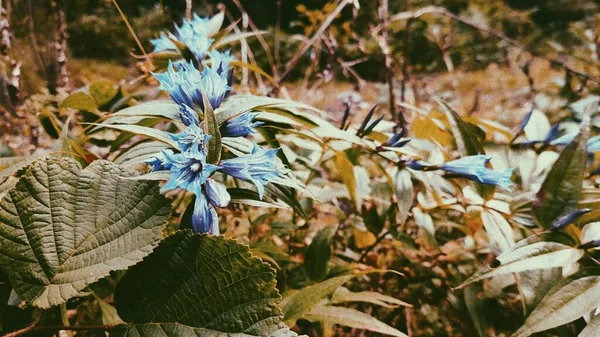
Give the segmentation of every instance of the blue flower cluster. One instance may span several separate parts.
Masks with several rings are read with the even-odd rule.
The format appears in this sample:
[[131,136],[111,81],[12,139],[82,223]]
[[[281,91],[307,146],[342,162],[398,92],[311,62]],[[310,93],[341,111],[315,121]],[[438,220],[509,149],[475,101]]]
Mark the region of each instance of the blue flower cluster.
[[150,41],[154,46],[154,52],[158,52],[168,50],[177,50],[177,47],[173,40],[178,41],[186,46],[198,60],[203,60],[206,56],[211,45],[215,41],[210,36],[211,30],[209,18],[202,18],[194,14],[193,20],[184,20],[181,26],[175,26],[175,33],[161,33],[158,38]]
[[408,167],[414,170],[428,171],[429,170],[438,170],[440,169],[458,176],[464,178],[484,184],[489,185],[495,185],[507,190],[511,190],[513,183],[511,179],[513,170],[509,169],[501,171],[493,170],[488,167],[491,157],[483,155],[474,155],[465,157],[438,165],[432,165],[419,161],[412,161],[408,162]]
[[[229,52],[221,53],[214,51],[209,54],[210,67],[205,64],[202,73],[191,63],[170,63],[166,72],[154,75],[160,83],[160,89],[167,91],[173,100],[179,104],[179,117],[186,127],[182,132],[170,135],[179,148],[163,150],[147,161],[154,171],[165,170],[170,171],[170,180],[162,187],[162,192],[179,189],[192,192],[196,196],[192,218],[192,224],[194,231],[219,235],[219,225],[216,207],[226,207],[232,198],[224,185],[211,177],[218,171],[238,179],[249,181],[255,185],[261,198],[263,197],[265,185],[274,179],[283,177],[277,168],[275,157],[279,149],[266,150],[255,144],[249,154],[215,163],[207,163],[207,143],[211,140],[211,136],[204,133],[196,107],[206,112],[203,101],[205,97],[213,109],[218,108],[231,90],[231,75],[230,62],[232,58]],[[263,124],[255,119],[258,114],[246,112],[229,119],[219,127],[222,137],[245,137],[256,132],[255,128]],[[196,33],[194,22],[189,22],[178,30],[180,35]],[[202,19],[196,17],[197,25],[202,24]]]

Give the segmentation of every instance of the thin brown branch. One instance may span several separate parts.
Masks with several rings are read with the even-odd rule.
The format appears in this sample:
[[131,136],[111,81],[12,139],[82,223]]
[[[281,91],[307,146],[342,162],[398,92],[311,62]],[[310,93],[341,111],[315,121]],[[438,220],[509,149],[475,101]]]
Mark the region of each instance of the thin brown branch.
[[10,332],[4,335],[4,337],[15,337],[27,335],[34,332],[42,332],[44,331],[49,332],[65,330],[66,331],[109,331],[115,327],[115,325],[101,325],[79,326],[66,326],[62,325],[50,326],[39,326],[39,321],[35,321],[25,327],[21,329]]
[[553,57],[542,54],[529,48],[520,42],[510,38],[503,33],[495,30],[487,26],[479,24],[463,18],[442,7],[434,6],[428,6],[417,10],[398,13],[390,17],[390,21],[394,21],[414,19],[427,14],[437,14],[445,16],[471,27],[491,35],[505,42],[510,45],[530,54],[534,57],[550,62],[553,66],[558,66],[585,80],[589,80],[594,82],[600,84],[600,78],[578,71],[569,66],[566,61],[559,57]]
[[127,27],[129,31],[143,55],[143,56],[147,58],[147,54],[143,46],[129,22],[127,18],[123,12],[122,11],[116,0],[112,0],[112,2],[115,7],[119,13]]
[[286,65],[284,72],[278,80],[280,84],[284,79],[296,65],[300,60],[303,55],[311,48],[314,43],[320,40],[321,36],[346,6],[352,2],[352,0],[342,0],[338,5],[335,10],[331,13],[327,17],[309,41],[305,43],[302,47],[292,58]]

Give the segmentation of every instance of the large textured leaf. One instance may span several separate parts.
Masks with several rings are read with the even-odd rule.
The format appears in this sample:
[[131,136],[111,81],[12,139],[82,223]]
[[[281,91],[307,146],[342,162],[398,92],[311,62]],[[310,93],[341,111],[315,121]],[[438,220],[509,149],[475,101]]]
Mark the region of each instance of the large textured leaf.
[[[461,288],[478,281],[484,279],[499,275],[524,271],[560,267],[573,263],[580,259],[583,255],[583,250],[571,246],[562,242],[548,241],[543,241],[537,240],[541,237],[534,237],[523,240],[518,243],[510,250],[497,257],[495,262],[491,265],[482,268],[458,287]],[[559,236],[562,238],[562,232]]]
[[408,337],[407,335],[392,327],[378,320],[374,317],[357,310],[349,308],[323,305],[315,308],[308,314],[306,315],[306,319],[313,321],[317,321],[332,324],[336,324],[350,327],[360,329],[372,331],[387,335],[402,337]]
[[543,228],[547,228],[560,216],[576,209],[581,195],[582,185],[586,166],[587,152],[587,142],[589,134],[589,117],[584,119],[579,133],[576,137],[562,152],[548,173],[539,191],[536,196],[533,209],[533,213],[537,221]]
[[562,280],[549,290],[546,295],[527,319],[521,328],[511,336],[514,337],[526,337],[538,332],[554,328],[573,321],[597,308],[600,301],[600,275],[597,269],[584,269]]
[[70,158],[46,159],[35,162],[0,203],[0,267],[8,273],[15,291],[25,300],[38,307],[45,308],[63,303],[70,298],[80,295],[87,285],[107,275],[112,270],[125,269],[138,262],[152,250],[160,240],[163,224],[168,216],[170,207],[168,199],[160,195],[158,183],[125,178],[133,175],[106,161],[95,161],[83,171],[77,162]]
[[182,337],[213,336],[274,336],[296,336],[281,322],[282,314],[278,306],[280,297],[276,288],[274,271],[258,258],[251,256],[247,247],[223,238],[182,231],[165,239],[156,250],[139,264],[131,268],[118,284],[115,294],[117,313],[127,323],[114,329],[110,337],[125,336],[137,337],[156,336]]

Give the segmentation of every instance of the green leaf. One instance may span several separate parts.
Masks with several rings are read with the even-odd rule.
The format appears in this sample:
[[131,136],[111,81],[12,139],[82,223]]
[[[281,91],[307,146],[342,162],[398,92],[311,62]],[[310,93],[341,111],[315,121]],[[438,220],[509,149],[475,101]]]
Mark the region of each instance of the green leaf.
[[577,337],[596,337],[600,335],[600,315],[597,315],[592,317],[592,318],[588,323],[586,327],[581,331]]
[[[99,106],[103,106],[109,103],[118,94],[119,90],[115,85],[110,82],[106,81],[99,81],[91,84],[89,88],[89,92],[95,100]],[[86,110],[85,108],[81,110]]]
[[117,124],[113,125],[109,124],[100,124],[103,126],[109,128],[115,129],[132,133],[146,136],[164,143],[174,148],[179,148],[178,144],[171,138],[167,132],[160,130],[154,128],[136,125],[121,125]]
[[212,136],[207,145],[207,163],[218,163],[221,157],[222,146],[220,130],[219,129],[219,125],[217,121],[212,107],[208,99],[206,94],[203,94],[204,115],[203,128],[205,133]]
[[519,242],[510,250],[497,257],[493,264],[482,268],[476,273],[470,277],[462,284],[457,288],[462,288],[477,281],[499,275],[539,269],[545,269],[564,266],[577,261],[583,256],[583,250],[575,248],[569,245],[560,242],[546,241],[539,240],[540,237],[532,237]]
[[543,228],[547,228],[560,216],[577,209],[578,202],[581,196],[582,186],[585,172],[587,156],[587,142],[589,135],[589,118],[585,118],[578,134],[572,142],[564,148],[559,157],[552,166],[545,179],[539,191],[536,195],[536,199],[533,206],[533,213],[537,221]]
[[266,34],[269,32],[267,31],[253,31],[251,32],[244,32],[233,34],[228,35],[222,38],[217,41],[212,45],[211,44],[211,49],[216,49],[229,44],[242,40],[244,40],[250,37]]
[[439,104],[446,115],[456,142],[458,150],[461,156],[468,156],[480,154],[486,154],[479,140],[469,127],[453,109],[446,103],[436,98],[437,103]]
[[102,315],[102,323],[105,325],[114,325],[123,323],[123,322],[117,313],[116,308],[109,304],[105,301],[98,295],[94,292],[92,292],[93,297],[95,298],[101,311]]
[[131,107],[126,108],[112,114],[103,123],[120,123],[125,118],[135,117],[146,118],[165,118],[171,120],[179,120],[179,105],[169,100],[156,100],[158,101],[153,101],[136,105]]
[[306,314],[310,313],[322,300],[331,296],[334,292],[337,289],[345,283],[357,275],[349,274],[331,278],[316,284],[303,288],[283,300],[282,304],[282,308],[284,315],[284,321],[289,325],[295,325],[296,320],[300,318],[304,318]]
[[290,208],[290,207],[275,200],[264,194],[262,200],[257,192],[252,190],[241,188],[228,188],[227,190],[231,197],[231,202],[244,204],[257,207],[265,207],[286,208]]
[[412,305],[393,297],[382,294],[378,292],[370,291],[353,292],[344,287],[339,287],[334,293],[330,301],[330,304],[336,304],[348,302],[361,302],[374,304],[383,307],[391,309],[403,306],[408,307],[412,307]]
[[296,336],[281,321],[282,314],[278,306],[280,297],[276,288],[275,273],[268,265],[250,254],[248,248],[231,240],[203,234],[193,234],[188,231],[181,231],[164,240],[151,255],[130,269],[117,286],[115,297],[117,312],[126,323],[111,331],[110,337],[182,336],[186,337],[209,336],[221,337],[232,336]]
[[519,273],[519,282],[517,283],[519,287],[519,291],[527,313],[530,313],[541,300],[548,290],[558,282],[562,277],[562,268],[558,267],[555,268],[532,270]]
[[597,308],[600,301],[600,273],[597,269],[590,268],[583,269],[557,283],[544,297],[519,330],[512,335],[512,337],[526,337],[538,332],[557,327],[575,320]]
[[[456,111],[455,111],[446,103],[436,98],[436,101],[442,108],[450,124],[451,128],[457,147],[458,151],[462,157],[481,154],[485,154],[485,151],[479,139],[469,124],[465,123]],[[496,187],[488,185],[476,184],[475,185],[480,195],[487,199],[491,198]]]
[[60,108],[70,108],[78,110],[93,111],[97,110],[99,106],[95,99],[91,96],[83,92],[79,91],[74,93],[73,93],[66,97],[60,104]]
[[414,190],[410,172],[407,170],[398,170],[398,171],[395,177],[395,191],[397,204],[398,208],[399,220],[398,224],[401,225],[405,223],[409,216],[409,212],[412,207],[414,195]]
[[493,246],[501,252],[508,252],[514,244],[513,229],[507,220],[497,211],[490,209],[484,209],[481,213],[481,219],[484,227]]
[[8,273],[15,291],[26,301],[42,309],[64,303],[70,298],[83,295],[86,286],[108,275],[110,271],[124,269],[136,263],[149,253],[160,240],[162,229],[170,210],[170,202],[159,193],[158,183],[125,179],[133,175],[106,161],[96,161],[83,170],[75,160],[66,157],[61,159],[45,159],[35,162],[0,203],[0,267]]
[[331,240],[337,229],[337,225],[331,225],[333,226],[328,226],[322,229],[316,234],[311,243],[306,249],[304,255],[304,269],[307,276],[311,281],[318,282],[324,279],[327,275],[329,268],[329,262],[331,258],[332,251],[331,244]]
[[344,184],[345,184],[351,198],[355,203],[356,207],[359,209],[361,205],[358,205],[357,194],[357,185],[354,173],[354,167],[353,165],[344,152],[336,152],[335,163]]
[[475,284],[472,284],[464,289],[464,298],[466,307],[480,337],[485,337],[489,335],[488,330],[489,324],[486,318],[484,309],[484,305],[483,301],[479,298],[479,294],[483,292],[483,286],[480,282]]
[[134,145],[128,148],[119,154],[114,160],[116,164],[124,166],[130,166],[140,164],[146,160],[151,158],[155,155],[168,148],[166,144],[157,141],[145,141]]
[[308,314],[306,315],[306,319],[310,321],[316,321],[331,324],[335,324],[376,332],[387,335],[402,337],[408,337],[407,335],[392,327],[378,320],[374,317],[354,309],[341,307],[323,305],[315,308]]

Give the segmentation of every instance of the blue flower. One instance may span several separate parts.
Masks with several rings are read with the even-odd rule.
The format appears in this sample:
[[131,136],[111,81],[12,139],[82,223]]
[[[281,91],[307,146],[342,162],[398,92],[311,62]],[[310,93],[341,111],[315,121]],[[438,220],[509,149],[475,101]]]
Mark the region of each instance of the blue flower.
[[209,49],[214,40],[204,35],[192,35],[194,36],[180,38],[181,42],[186,45],[186,46],[199,61],[204,60],[209,51]]
[[218,215],[214,207],[209,204],[207,198],[201,194],[197,194],[196,199],[194,204],[194,208],[192,216],[192,226],[194,230],[199,233],[208,233],[212,235],[219,235],[220,232]]
[[600,150],[600,136],[596,136],[589,138],[587,146],[588,146],[588,149],[587,149],[589,153],[599,152]]
[[496,185],[506,190],[510,190],[513,184],[511,180],[512,173],[512,169],[508,169],[503,171],[499,171],[488,168],[487,165],[491,159],[491,157],[483,155],[474,155],[465,157],[439,165],[439,168],[446,171],[457,175],[464,178],[488,185]]
[[181,104],[180,107],[179,112],[179,116],[184,125],[189,126],[193,124],[194,125],[199,125],[200,123],[198,115],[196,111],[187,105],[185,104]]
[[220,75],[224,73],[227,74],[230,72],[230,63],[234,60],[234,56],[230,55],[230,49],[222,53],[216,50],[214,50],[209,53],[209,57],[211,62],[211,67]]
[[235,158],[226,160],[221,162],[221,171],[236,178],[252,182],[257,187],[259,195],[262,199],[264,192],[264,186],[272,180],[278,178],[282,177],[279,171],[277,170],[275,157],[279,149],[272,149],[266,150],[254,144],[253,148],[250,154]]
[[171,165],[170,170],[170,180],[162,187],[161,192],[163,192],[179,188],[189,191],[195,194],[199,197],[203,192],[202,187],[210,175],[219,169],[219,166],[206,163],[206,155],[204,150],[199,151],[189,151],[173,154],[163,151],[166,162]]
[[231,197],[224,185],[212,179],[208,179],[205,184],[206,195],[209,201],[213,206],[218,207],[225,207],[230,203]]
[[551,225],[549,229],[552,231],[556,231],[561,230],[567,226],[568,225],[575,222],[578,219],[585,214],[586,214],[592,211],[588,208],[584,208],[582,209],[578,209],[574,211],[568,213],[559,218]]
[[407,162],[407,167],[414,170],[421,171],[427,171],[440,169],[437,166],[428,164],[428,163],[421,161],[415,160],[411,160]]
[[176,103],[185,105],[192,107],[196,104],[202,104],[202,94],[200,89],[201,85],[201,73],[195,68],[191,62],[189,64],[185,62],[178,64],[178,71],[173,67],[173,63],[170,61],[166,72],[160,73],[153,73],[154,77],[158,80],[160,84],[159,89],[165,90]]
[[579,131],[574,131],[569,133],[568,133],[555,139],[550,142],[551,145],[567,145],[572,142],[575,137],[577,136],[578,132]]
[[171,164],[170,163],[166,161],[165,152],[169,154],[174,154],[174,153],[171,149],[167,149],[162,152],[158,153],[149,159],[144,161],[144,163],[151,165],[152,171],[167,170],[171,168]]
[[218,108],[230,92],[232,88],[228,83],[228,78],[226,73],[219,74],[215,69],[209,67],[205,67],[202,73],[202,81],[203,91],[207,96],[207,98],[211,105],[213,109]]
[[257,132],[255,128],[264,124],[264,123],[259,121],[255,121],[255,119],[258,115],[257,113],[253,113],[245,112],[226,121],[220,126],[220,132],[223,137],[244,137],[248,135]]
[[201,154],[206,156],[206,146],[207,142],[211,139],[210,135],[204,133],[204,131],[199,126],[195,124],[191,124],[188,128],[177,134],[169,134],[172,139],[177,142],[179,147],[182,152],[191,152],[195,154]]
[[402,138],[402,133],[398,133],[393,135],[383,144],[383,146],[388,147],[395,147],[397,148],[402,147],[408,143],[411,139],[412,138]]
[[157,52],[167,50],[177,50],[177,46],[173,43],[171,39],[176,39],[176,38],[173,34],[169,33],[168,34],[168,35],[163,32],[159,33],[159,38],[150,40],[154,47],[154,52]]

